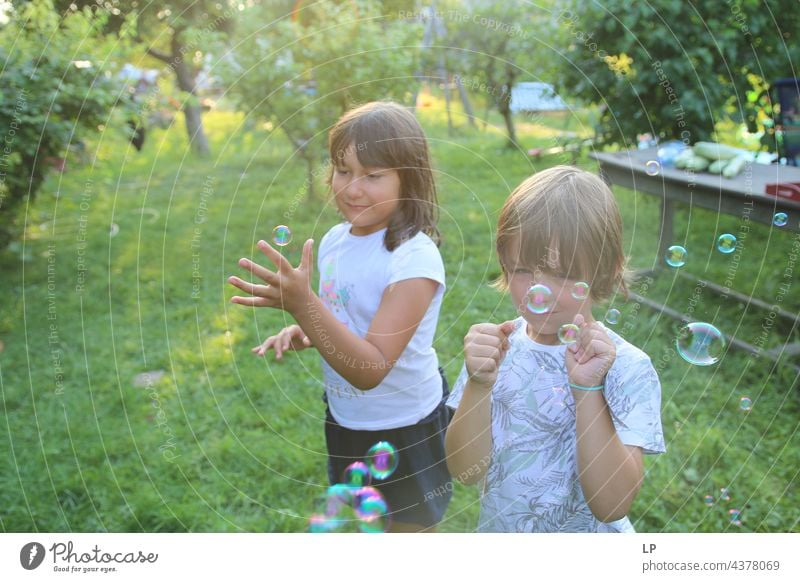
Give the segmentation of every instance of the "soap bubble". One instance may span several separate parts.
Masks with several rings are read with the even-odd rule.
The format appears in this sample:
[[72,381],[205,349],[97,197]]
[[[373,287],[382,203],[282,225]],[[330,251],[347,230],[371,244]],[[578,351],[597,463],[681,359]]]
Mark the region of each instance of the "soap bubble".
[[710,507],[714,505],[714,497],[711,495],[706,495],[704,498],[704,502],[706,506]]
[[652,176],[657,176],[660,172],[661,166],[658,160],[650,160],[645,163],[647,175]]
[[562,344],[571,344],[576,342],[578,338],[580,329],[577,325],[570,323],[561,326],[558,331],[558,337]]
[[673,245],[667,249],[665,259],[668,265],[672,267],[680,267],[685,264],[688,252],[683,246],[677,245]]
[[379,490],[373,487],[362,487],[355,492],[353,506],[356,515],[359,519],[359,530],[365,533],[379,533],[387,530],[389,523],[389,507],[384,497]]
[[708,366],[717,363],[725,350],[725,342],[722,334],[714,325],[704,322],[692,322],[680,328],[676,342],[676,347],[679,354],[683,359],[691,364],[702,366]]
[[747,411],[751,410],[752,406],[752,401],[750,398],[746,397],[742,397],[740,400],[740,404],[739,405],[741,410],[746,411]]
[[364,463],[360,461],[356,461],[347,467],[344,472],[343,479],[344,483],[350,485],[358,487],[364,487],[370,484],[371,479],[369,467]]
[[741,526],[742,524],[741,518],[741,514],[740,510],[736,509],[729,509],[730,523],[736,526]]
[[546,286],[542,284],[536,284],[529,288],[527,295],[527,306],[530,311],[536,314],[543,314],[549,311],[554,301],[554,296],[551,290]]
[[781,227],[785,226],[788,222],[788,215],[783,212],[779,212],[774,215],[773,220],[773,224],[776,226]]
[[289,227],[284,225],[278,225],[273,230],[273,240],[277,246],[284,246],[288,245],[291,241],[292,237],[292,233]]
[[726,488],[720,488],[720,492],[719,499],[722,501],[730,501],[731,497],[730,496],[729,490]]
[[348,507],[352,504],[354,493],[357,487],[344,483],[339,483],[331,486],[327,489],[325,502],[326,506],[325,515],[331,517],[338,515],[344,508]]
[[589,295],[589,291],[590,287],[588,283],[584,282],[576,282],[573,287],[572,292],[572,297],[577,300],[582,300],[586,299]]
[[391,443],[384,441],[380,441],[370,448],[365,459],[370,471],[371,475],[376,479],[382,480],[388,478],[397,468],[399,461],[398,453],[395,448]]
[[733,234],[721,234],[717,241],[717,249],[721,252],[725,254],[729,254],[735,251],[737,239]]
[[314,514],[309,518],[309,533],[328,533],[336,530],[341,524],[340,520],[334,519],[324,515]]
[[619,322],[620,312],[617,308],[613,308],[608,310],[605,316],[605,321],[610,324],[614,325]]

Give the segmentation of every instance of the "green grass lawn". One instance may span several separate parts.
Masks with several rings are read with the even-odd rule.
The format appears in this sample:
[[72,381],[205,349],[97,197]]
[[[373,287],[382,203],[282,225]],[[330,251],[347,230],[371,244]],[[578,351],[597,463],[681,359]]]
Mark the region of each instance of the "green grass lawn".
[[[4,531],[303,531],[326,485],[319,356],[311,351],[289,355],[283,363],[254,357],[249,349],[288,322],[284,312],[245,309],[228,302],[235,290],[224,282],[242,256],[255,256],[254,242],[282,223],[291,226],[295,239],[283,251],[296,264],[302,240],[321,237],[338,219],[324,199],[307,201],[303,192],[304,166],[292,156],[283,134],[246,128],[242,115],[217,110],[204,117],[215,157],[203,161],[186,154],[184,127],[151,131],[141,155],[110,131],[89,146],[98,159],[82,166],[69,161],[66,174],[52,174],[27,214],[28,234],[23,246],[0,253],[0,342],[0,529]],[[630,514],[638,531],[796,531],[800,520],[797,374],[792,366],[730,350],[715,367],[693,367],[674,354],[675,322],[653,311],[614,299],[623,316],[615,328],[651,356],[661,376],[667,454],[646,459],[646,482]],[[471,324],[514,317],[510,301],[487,285],[499,273],[492,242],[498,210],[513,187],[532,172],[562,160],[555,156],[533,163],[521,153],[505,151],[501,119],[493,114],[485,131],[471,129],[457,111],[455,135],[450,137],[438,101],[418,112],[430,138],[438,177],[448,286],[435,345],[451,384],[460,370],[463,337]],[[663,272],[643,293],[685,312],[692,301],[696,319],[714,322],[723,332],[750,341],[760,333],[767,314],[712,295]],[[756,226],[740,256],[732,287],[775,302],[797,233]],[[686,207],[677,215],[675,235],[697,256],[684,269],[720,281],[730,273],[732,259],[711,249],[717,234],[738,229],[738,218]],[[635,268],[657,265],[658,205],[653,198],[616,188],[626,227],[626,249]],[[564,128],[587,136],[585,120],[554,115],[520,120],[520,139],[525,147],[548,147]],[[475,527],[478,509],[476,490],[458,486],[441,530],[468,531]],[[797,329],[778,321],[768,330],[765,349],[800,339]],[[783,297],[783,308],[796,313],[800,305],[797,283]],[[163,376],[139,387],[133,382],[138,373],[163,370]],[[717,495],[724,486],[731,498],[707,508],[704,495]],[[742,526],[731,525],[727,511],[741,509]],[[749,413],[738,408],[742,395],[754,401]],[[594,170],[592,161],[582,156],[579,165]]]

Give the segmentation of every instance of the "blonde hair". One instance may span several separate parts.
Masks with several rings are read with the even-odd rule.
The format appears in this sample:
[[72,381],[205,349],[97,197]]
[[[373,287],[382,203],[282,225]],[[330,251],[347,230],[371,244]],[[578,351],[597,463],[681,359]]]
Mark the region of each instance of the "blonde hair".
[[329,149],[332,165],[328,181],[329,185],[337,163],[343,159],[349,149],[354,151],[360,164],[365,167],[392,168],[398,172],[400,180],[400,203],[390,221],[383,243],[389,252],[421,231],[431,237],[438,246],[440,235],[437,227],[438,217],[437,195],[426,137],[415,116],[407,109],[393,102],[371,102],[344,113],[329,133]]
[[[584,281],[590,284],[590,295],[593,300],[600,301],[609,298],[618,286],[627,297],[627,284],[631,275],[626,270],[626,258],[623,251],[622,223],[617,204],[612,192],[599,176],[571,166],[557,166],[537,173],[524,180],[512,193],[501,210],[496,237],[496,248],[502,271],[501,277],[495,282],[495,287],[505,291],[508,287],[508,265],[517,263],[546,272],[552,272],[555,266],[548,264],[548,251],[556,250],[558,255],[558,274],[568,279]],[[518,249],[518,257],[510,256]]]

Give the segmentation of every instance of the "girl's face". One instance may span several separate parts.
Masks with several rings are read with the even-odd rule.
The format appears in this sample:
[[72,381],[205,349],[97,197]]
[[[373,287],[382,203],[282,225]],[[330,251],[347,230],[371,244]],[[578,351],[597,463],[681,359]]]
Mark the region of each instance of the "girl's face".
[[[562,325],[572,323],[576,314],[581,313],[587,322],[594,321],[591,310],[592,300],[587,292],[584,299],[575,299],[573,291],[578,280],[567,279],[560,271],[557,251],[548,248],[547,264],[540,266],[530,266],[518,264],[510,264],[506,266],[510,293],[518,313],[526,319],[528,336],[538,343],[548,345],[557,345],[561,343],[558,337],[558,331]],[[539,315],[528,308],[528,291],[534,284],[542,284],[548,287],[553,295],[553,302],[549,310]]]
[[354,146],[347,147],[345,156],[335,162],[332,185],[337,207],[347,221],[351,223],[351,235],[364,236],[378,231],[388,226],[392,216],[400,204],[401,186],[399,173],[393,169],[364,167],[359,163]]

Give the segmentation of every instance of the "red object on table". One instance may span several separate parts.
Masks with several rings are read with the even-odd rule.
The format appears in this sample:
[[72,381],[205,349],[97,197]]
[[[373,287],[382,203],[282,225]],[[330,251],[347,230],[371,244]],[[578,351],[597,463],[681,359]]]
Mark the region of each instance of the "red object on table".
[[800,203],[800,183],[794,182],[788,182],[784,183],[766,184],[766,194],[795,201]]

